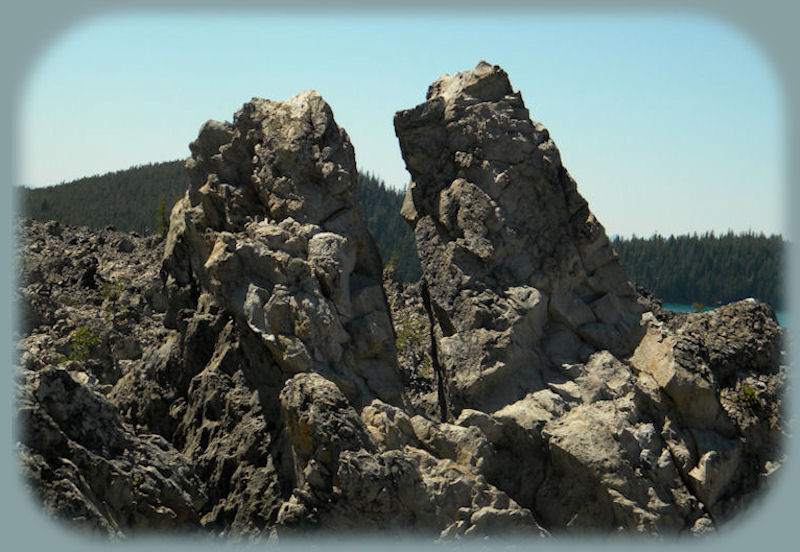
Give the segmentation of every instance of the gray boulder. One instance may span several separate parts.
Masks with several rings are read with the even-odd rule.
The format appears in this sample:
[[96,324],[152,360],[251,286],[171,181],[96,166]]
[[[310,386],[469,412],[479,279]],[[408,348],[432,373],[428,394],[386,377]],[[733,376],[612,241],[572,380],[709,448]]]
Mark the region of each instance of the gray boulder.
[[467,536],[488,535],[544,536],[546,532],[538,524],[529,510],[521,507],[506,494],[487,482],[480,472],[480,447],[489,448],[479,429],[432,423],[419,415],[411,419],[400,409],[377,400],[363,409],[360,417],[336,385],[316,374],[298,374],[288,382],[281,393],[281,402],[295,461],[298,484],[289,500],[284,503],[278,516],[278,535],[315,528],[357,531],[401,531],[449,539]]

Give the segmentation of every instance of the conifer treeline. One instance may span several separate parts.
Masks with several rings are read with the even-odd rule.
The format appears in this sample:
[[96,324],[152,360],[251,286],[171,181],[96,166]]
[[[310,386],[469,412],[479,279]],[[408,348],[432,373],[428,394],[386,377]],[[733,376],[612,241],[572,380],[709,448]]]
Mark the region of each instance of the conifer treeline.
[[[720,236],[707,233],[702,235],[617,239],[612,242],[631,279],[643,285],[666,302],[690,304],[696,302],[712,305],[754,296],[780,309],[782,303],[781,277],[785,241],[779,236],[749,233],[738,235],[731,233]],[[160,218],[187,189],[189,182],[181,160],[145,165],[46,188],[21,189],[20,206],[25,216],[42,220],[58,220],[68,225],[102,228],[111,224],[122,231],[136,231],[142,234],[157,232]],[[366,225],[374,237],[384,263],[393,263],[399,279],[409,282],[419,279],[420,270],[411,229],[400,215],[403,193],[386,186],[382,180],[371,174],[358,174],[358,188]]]
[[394,265],[398,279],[405,282],[417,281],[422,273],[416,252],[413,233],[409,225],[400,214],[403,198],[403,193],[386,186],[384,182],[372,174],[360,174],[358,176],[358,186],[359,196],[366,225],[373,236],[385,265],[389,263]]
[[783,306],[782,280],[785,244],[781,236],[749,232],[737,235],[730,231],[722,236],[709,233],[664,237],[657,234],[649,238],[615,239],[612,243],[632,280],[641,284],[666,302],[687,304],[700,303],[708,306],[726,303],[753,296],[779,309]]
[[155,233],[157,229],[157,214],[160,203],[165,202],[168,209],[184,194],[189,184],[189,179],[184,167],[184,160],[130,167],[130,169],[83,178],[70,182],[43,188],[21,188],[20,209],[26,216],[41,220],[57,220],[65,224],[99,229],[111,225],[122,231],[135,231],[141,234]]

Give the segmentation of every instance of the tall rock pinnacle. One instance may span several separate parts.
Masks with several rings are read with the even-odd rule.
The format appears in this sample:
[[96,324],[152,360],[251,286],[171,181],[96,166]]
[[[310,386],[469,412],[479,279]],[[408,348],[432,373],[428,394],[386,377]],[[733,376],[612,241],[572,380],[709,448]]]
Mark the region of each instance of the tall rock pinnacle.
[[505,71],[481,61],[473,71],[443,76],[430,86],[425,103],[395,115],[395,126],[406,165],[413,178],[402,211],[414,228],[417,246],[441,337],[442,357],[455,412],[466,406],[487,409],[501,406],[543,386],[542,373],[549,365],[582,361],[592,350],[607,349],[622,355],[631,353],[639,333],[639,316],[643,309],[599,222],[592,215],[560,159],[559,152],[543,125],[530,120],[520,94],[512,89]]
[[[783,421],[771,408],[779,403],[786,369],[780,365],[780,329],[768,307],[751,298],[705,313],[678,315],[667,313],[635,290],[612,249],[604,230],[578,192],[545,128],[533,120],[502,69],[480,61],[474,70],[441,77],[429,87],[426,102],[395,115],[395,128],[412,181],[404,201],[403,214],[412,225],[423,272],[422,292],[433,331],[442,416],[460,426],[481,427],[498,452],[486,471],[487,479],[536,514],[546,527],[583,528],[612,527],[657,533],[689,530],[699,534],[732,515],[741,505],[739,497],[751,492],[775,471],[775,452]],[[753,431],[753,417],[760,418],[760,432]]]
[[174,324],[179,309],[189,307],[202,311],[222,306],[267,347],[284,378],[305,371],[315,371],[335,381],[356,405],[378,397],[396,404],[402,391],[396,364],[393,329],[381,283],[381,263],[375,245],[363,222],[356,189],[356,169],[353,149],[346,132],[337,126],[329,106],[317,92],[306,91],[285,102],[254,99],[237,112],[232,123],[208,121],[190,147],[193,157],[186,162],[192,183],[186,195],[174,208],[165,250],[164,271],[171,301],[167,319]]

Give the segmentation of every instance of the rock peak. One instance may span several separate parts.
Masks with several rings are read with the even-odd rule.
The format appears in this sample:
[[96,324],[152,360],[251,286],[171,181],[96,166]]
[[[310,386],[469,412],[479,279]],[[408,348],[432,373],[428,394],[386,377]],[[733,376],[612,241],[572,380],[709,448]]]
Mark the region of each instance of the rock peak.
[[166,316],[168,325],[176,325],[180,309],[207,311],[221,308],[235,318],[237,330],[255,340],[254,357],[261,355],[279,380],[306,371],[319,372],[335,382],[354,404],[364,404],[377,397],[389,402],[399,403],[402,390],[398,375],[391,320],[381,285],[381,259],[364,223],[356,189],[356,169],[353,149],[346,132],[336,124],[331,109],[318,92],[307,90],[284,102],[255,98],[235,113],[233,123],[207,122],[191,146],[192,158],[186,162],[192,185],[173,210],[163,263],[170,306]]
[[452,76],[447,74],[439,78],[429,87],[426,98],[428,100],[439,97],[449,101],[459,96],[466,96],[477,101],[496,101],[513,92],[507,73],[497,65],[492,65],[482,59],[473,70],[460,72]]

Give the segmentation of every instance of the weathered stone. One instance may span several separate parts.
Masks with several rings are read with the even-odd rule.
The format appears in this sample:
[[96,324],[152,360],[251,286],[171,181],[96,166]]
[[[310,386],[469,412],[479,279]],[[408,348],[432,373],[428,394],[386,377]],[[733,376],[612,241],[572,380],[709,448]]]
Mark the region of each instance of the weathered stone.
[[403,410],[384,403],[375,399],[371,404],[363,408],[360,416],[364,424],[381,448],[388,450],[400,450],[404,445],[419,446],[414,427],[410,418]]
[[[758,486],[755,479],[741,477],[743,451],[763,459],[773,454],[779,418],[771,407],[784,378],[777,366],[778,332],[768,313],[753,302],[724,308],[713,314],[673,318],[663,324],[659,303],[630,283],[602,228],[581,198],[544,126],[529,120],[526,108],[500,68],[481,62],[474,70],[440,78],[429,89],[426,103],[396,114],[395,127],[412,181],[401,211],[414,229],[424,279],[430,292],[432,318],[450,416],[460,415],[458,424],[480,428],[493,447],[480,466],[488,480],[537,513],[549,526],[568,530],[619,529],[641,532],[706,531],[709,519],[702,508],[712,508],[720,521],[729,503],[719,498]],[[434,442],[431,422],[414,425],[421,442]],[[430,452],[454,458],[453,449],[440,444]],[[760,423],[741,406],[763,409]]]
[[282,409],[287,425],[288,436],[294,453],[296,468],[296,473],[300,476],[298,481],[302,486],[303,482],[301,475],[306,464],[312,459],[321,463],[330,477],[335,473],[339,455],[343,450],[375,450],[375,446],[359,416],[336,385],[315,373],[300,374],[289,380],[280,395]]
[[[191,145],[190,188],[174,209],[167,239],[23,222],[23,320],[18,385],[21,469],[48,511],[96,531],[118,536],[146,529],[203,529],[217,535],[279,536],[295,531],[413,531],[432,538],[504,537],[566,532],[709,533],[744,509],[780,472],[785,424],[781,398],[786,382],[780,329],[770,308],[751,299],[699,314],[669,314],[646,291],[629,283],[602,228],[581,198],[544,126],[531,120],[503,70],[481,62],[474,71],[444,77],[431,85],[427,102],[395,117],[403,154],[413,177],[401,212],[413,225],[425,278],[419,284],[399,285],[382,267],[357,205],[353,148],[318,94],[307,91],[284,103],[255,99],[238,111],[232,123],[207,122]],[[160,274],[156,258],[164,247]]]
[[422,450],[406,446],[402,451],[393,450],[377,454],[360,451],[342,453],[336,479],[340,485],[332,508],[321,515],[321,522],[326,525],[361,530],[369,529],[385,531],[399,530],[450,539],[474,535],[515,536],[543,536],[547,533],[537,524],[529,510],[521,508],[505,494],[486,482],[482,476],[477,476],[450,460],[441,460]]
[[87,385],[81,384],[64,369],[46,368],[26,375],[27,382],[20,403],[23,472],[52,515],[78,520],[88,529],[115,535],[138,529],[185,529],[199,526],[199,511],[206,499],[201,482],[186,459],[168,442],[159,436],[133,433],[123,422],[115,406]]
[[164,269],[171,313],[187,307],[197,308],[200,292],[207,292],[213,303],[233,314],[238,324],[256,333],[285,377],[312,370],[335,379],[355,405],[366,405],[375,397],[394,404],[402,403],[402,387],[396,362],[393,333],[386,299],[381,289],[381,265],[375,246],[363,223],[355,188],[356,171],[352,147],[345,132],[336,125],[330,109],[317,93],[306,91],[285,102],[254,99],[236,113],[233,124],[207,122],[191,147],[194,156],[186,163],[193,182],[185,197],[174,207],[165,248]]
[[[544,333],[564,326],[594,346],[622,354],[632,351],[638,339],[638,316],[642,310],[629,283],[614,254],[602,228],[576,190],[576,186],[560,162],[560,156],[544,127],[531,121],[519,93],[514,93],[503,69],[481,62],[473,71],[443,76],[429,87],[426,103],[395,115],[395,127],[412,180],[403,210],[414,229],[425,280],[429,285],[442,343],[441,350],[455,416],[463,408],[496,409],[543,387],[541,356]],[[502,403],[492,398],[504,394]],[[503,383],[486,383],[501,378]]]

